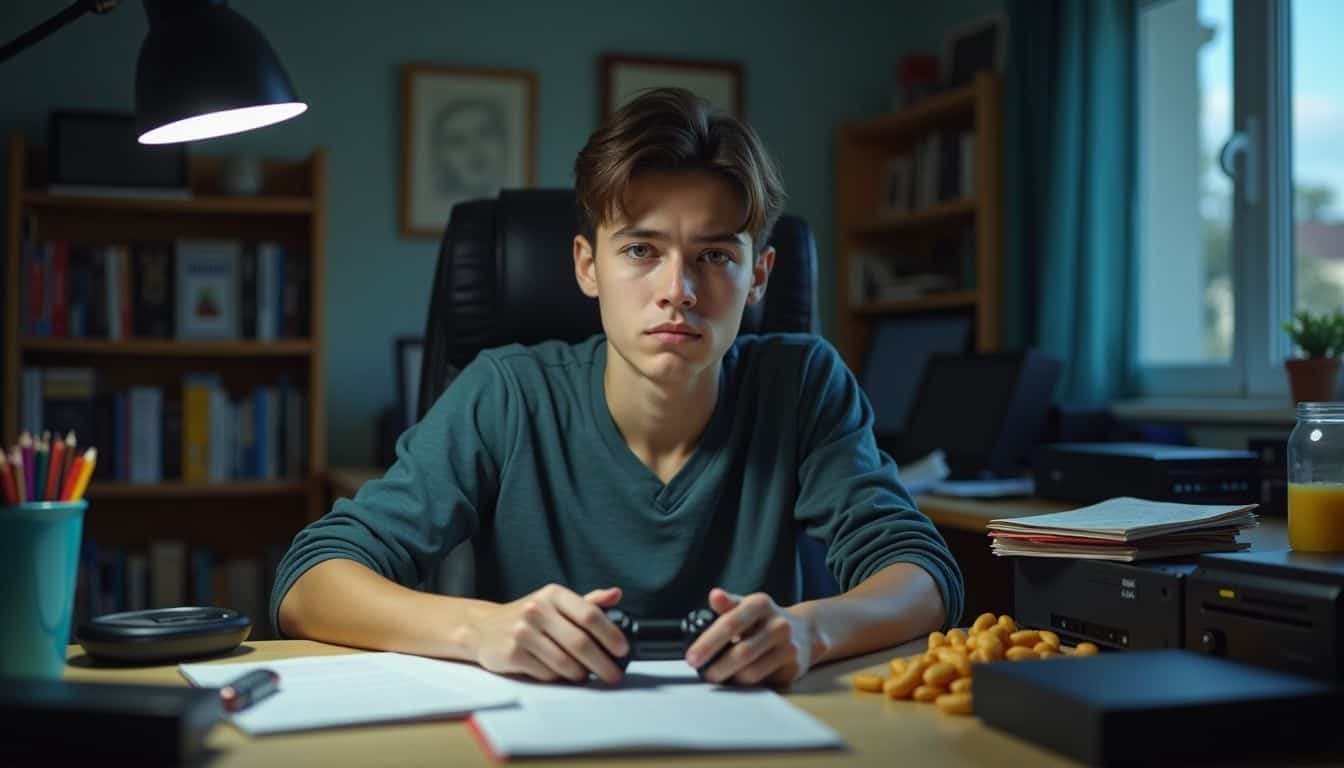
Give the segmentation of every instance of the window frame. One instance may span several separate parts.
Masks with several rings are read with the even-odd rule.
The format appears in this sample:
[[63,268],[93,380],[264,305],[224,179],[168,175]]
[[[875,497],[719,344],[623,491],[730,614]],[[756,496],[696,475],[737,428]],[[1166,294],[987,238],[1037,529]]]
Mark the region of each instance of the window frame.
[[[1291,0],[1232,0],[1233,109],[1232,129],[1247,135],[1249,149],[1234,161],[1232,224],[1234,323],[1231,359],[1226,363],[1194,365],[1143,365],[1138,356],[1138,309],[1130,331],[1131,390],[1143,397],[1190,396],[1256,398],[1287,396],[1288,388],[1282,362],[1291,352],[1290,342],[1280,326],[1292,309],[1295,284],[1292,209],[1292,127]],[[1141,243],[1142,205],[1134,205],[1134,243]],[[1139,258],[1132,259],[1132,285],[1138,285]],[[1142,14],[1158,2],[1143,2],[1135,12]],[[1141,300],[1137,293],[1130,298],[1137,308]],[[1147,169],[1138,167],[1140,178]]]

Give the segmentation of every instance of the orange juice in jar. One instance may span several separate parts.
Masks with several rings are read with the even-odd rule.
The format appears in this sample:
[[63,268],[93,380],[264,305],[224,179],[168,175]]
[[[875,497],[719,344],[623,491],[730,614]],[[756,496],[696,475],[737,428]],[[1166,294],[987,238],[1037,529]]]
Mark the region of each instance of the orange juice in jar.
[[1319,552],[1344,552],[1344,402],[1310,402],[1298,404],[1297,423],[1288,439],[1288,530],[1290,546],[1296,551]]

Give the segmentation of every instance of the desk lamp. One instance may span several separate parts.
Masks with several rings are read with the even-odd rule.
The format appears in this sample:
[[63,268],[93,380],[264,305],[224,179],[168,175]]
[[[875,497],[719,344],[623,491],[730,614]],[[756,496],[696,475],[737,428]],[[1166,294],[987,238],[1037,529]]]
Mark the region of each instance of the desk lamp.
[[[162,144],[198,140],[237,133],[277,123],[303,113],[308,107],[299,98],[272,47],[251,23],[227,6],[226,0],[143,0],[150,29],[141,47],[137,64],[135,95],[137,130],[141,144]],[[0,48],[0,63],[87,13],[105,14],[115,9],[121,0],[76,0],[73,5]]]

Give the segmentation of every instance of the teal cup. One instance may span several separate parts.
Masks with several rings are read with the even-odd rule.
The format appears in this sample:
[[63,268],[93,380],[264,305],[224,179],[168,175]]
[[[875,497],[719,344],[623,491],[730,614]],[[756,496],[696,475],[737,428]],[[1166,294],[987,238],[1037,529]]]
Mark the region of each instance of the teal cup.
[[0,676],[32,677],[56,679],[62,678],[70,632],[86,500],[66,502],[47,501],[0,507]]

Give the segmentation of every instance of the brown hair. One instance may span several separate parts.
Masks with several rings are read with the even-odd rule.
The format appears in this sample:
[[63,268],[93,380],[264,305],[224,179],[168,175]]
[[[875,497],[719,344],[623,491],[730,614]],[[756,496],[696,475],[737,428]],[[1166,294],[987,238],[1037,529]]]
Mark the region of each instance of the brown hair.
[[739,189],[748,211],[740,231],[750,232],[756,252],[762,250],[782,209],[786,196],[778,170],[754,130],[744,122],[715,109],[704,100],[679,87],[646,90],[610,116],[590,137],[575,161],[576,191],[579,204],[579,230],[595,246],[596,227],[622,211],[624,190],[634,176],[647,171],[707,171],[721,175]]

